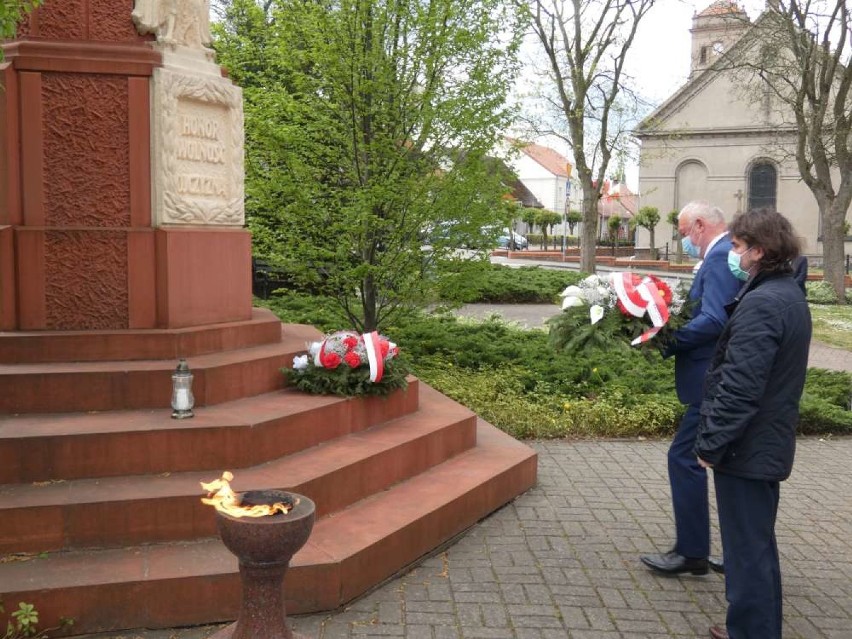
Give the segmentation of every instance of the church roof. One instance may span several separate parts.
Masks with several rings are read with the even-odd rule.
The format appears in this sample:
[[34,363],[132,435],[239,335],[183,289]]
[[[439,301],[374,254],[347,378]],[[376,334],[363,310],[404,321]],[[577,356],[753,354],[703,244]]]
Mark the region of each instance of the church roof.
[[[757,33],[756,28],[769,14],[765,11],[757,19],[734,44],[723,56],[719,61],[693,75],[667,99],[649,115],[644,118],[633,130],[633,135],[641,138],[644,135],[652,134],[659,124],[670,116],[700,92],[716,75],[722,60],[728,60],[732,57],[740,55],[743,48],[753,41],[753,35]],[[705,12],[710,10],[717,5],[732,7],[731,11],[743,11],[736,4],[727,0],[718,0],[705,10]]]
[[718,0],[696,15],[699,17],[705,17],[726,15],[733,14],[740,14],[745,13],[743,9],[732,0]]

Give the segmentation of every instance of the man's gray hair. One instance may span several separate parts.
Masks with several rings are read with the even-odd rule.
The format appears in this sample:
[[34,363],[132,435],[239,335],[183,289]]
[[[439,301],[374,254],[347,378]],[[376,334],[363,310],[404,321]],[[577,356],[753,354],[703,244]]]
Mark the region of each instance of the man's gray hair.
[[686,204],[681,210],[678,216],[678,220],[683,220],[691,222],[700,217],[707,221],[710,225],[725,224],[726,222],[724,212],[719,208],[704,201],[693,201]]

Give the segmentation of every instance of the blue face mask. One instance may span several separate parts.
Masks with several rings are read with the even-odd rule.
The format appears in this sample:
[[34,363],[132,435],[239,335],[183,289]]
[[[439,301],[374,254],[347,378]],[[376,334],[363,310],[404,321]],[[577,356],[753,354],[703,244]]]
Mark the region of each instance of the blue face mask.
[[688,235],[681,240],[684,253],[693,258],[700,258],[700,248],[692,243],[692,242]]
[[740,255],[732,250],[729,251],[727,260],[730,271],[737,279],[745,281],[749,278],[749,273],[741,268],[741,260],[742,256],[749,252],[751,248]]

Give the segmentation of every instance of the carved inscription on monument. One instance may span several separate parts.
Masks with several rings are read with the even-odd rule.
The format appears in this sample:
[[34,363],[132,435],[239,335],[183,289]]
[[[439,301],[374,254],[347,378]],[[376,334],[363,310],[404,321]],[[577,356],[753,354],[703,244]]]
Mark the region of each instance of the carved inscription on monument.
[[243,196],[243,123],[241,91],[225,78],[209,76],[194,76],[178,70],[156,69],[154,80],[154,97],[152,101],[154,189],[154,211],[156,224],[195,224],[242,225],[244,221]]
[[178,194],[190,197],[208,198],[225,201],[229,198],[229,180],[227,175],[228,151],[230,144],[226,109],[216,105],[209,105],[186,100],[178,100],[177,140],[175,149],[177,172],[176,181]]

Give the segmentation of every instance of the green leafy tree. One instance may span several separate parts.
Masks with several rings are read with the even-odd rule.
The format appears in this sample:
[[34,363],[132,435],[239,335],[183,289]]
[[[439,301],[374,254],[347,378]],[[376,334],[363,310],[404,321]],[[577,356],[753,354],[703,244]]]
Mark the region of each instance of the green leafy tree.
[[531,232],[533,231],[535,226],[538,222],[537,221],[539,209],[534,208],[530,207],[524,207],[521,212],[520,218],[527,226]]
[[657,259],[657,250],[655,242],[655,228],[661,220],[658,207],[647,206],[641,208],[636,216],[632,219],[632,223],[636,226],[642,227],[649,231],[649,242],[651,259]]
[[619,231],[622,221],[622,217],[616,214],[611,216],[607,219],[607,225],[609,232],[610,240],[613,246],[613,255],[616,255],[617,251]]
[[536,224],[541,228],[543,237],[543,244],[542,248],[548,249],[548,236],[553,236],[553,227],[561,222],[562,219],[560,214],[546,209],[538,209],[536,217]]
[[[244,90],[246,121],[246,209],[257,252],[288,272],[299,286],[333,296],[354,329],[375,330],[400,311],[426,300],[438,267],[451,258],[462,239],[496,235],[508,220],[500,201],[508,180],[487,158],[513,117],[505,99],[515,75],[519,28],[512,7],[499,0],[475,0],[463,4],[450,0],[401,0],[393,3],[376,0],[277,0],[260,7],[251,0],[233,0],[223,11],[224,20],[214,27],[218,58]],[[431,235],[431,251],[421,251],[425,235]]]
[[672,225],[672,237],[675,247],[675,262],[679,264],[683,262],[683,251],[682,244],[679,237],[678,226],[678,218],[679,212],[677,209],[670,211],[667,217],[667,221]]

